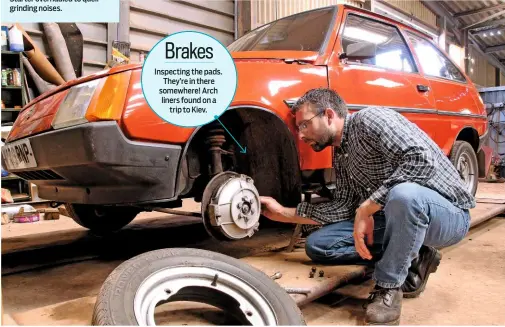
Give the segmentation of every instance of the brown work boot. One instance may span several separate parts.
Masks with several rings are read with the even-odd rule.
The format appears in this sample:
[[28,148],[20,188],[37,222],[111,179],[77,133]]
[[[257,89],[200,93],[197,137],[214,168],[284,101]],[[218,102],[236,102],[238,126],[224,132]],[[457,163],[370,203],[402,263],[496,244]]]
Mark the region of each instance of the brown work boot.
[[414,298],[419,296],[424,291],[428,278],[430,274],[436,272],[437,268],[440,263],[442,255],[439,251],[432,247],[426,246],[423,245],[419,252],[419,256],[412,261],[407,277],[401,288],[403,292],[403,297],[408,298]]
[[369,303],[366,306],[365,325],[399,325],[400,321],[402,302],[402,292],[401,288],[384,288],[376,286],[368,298]]

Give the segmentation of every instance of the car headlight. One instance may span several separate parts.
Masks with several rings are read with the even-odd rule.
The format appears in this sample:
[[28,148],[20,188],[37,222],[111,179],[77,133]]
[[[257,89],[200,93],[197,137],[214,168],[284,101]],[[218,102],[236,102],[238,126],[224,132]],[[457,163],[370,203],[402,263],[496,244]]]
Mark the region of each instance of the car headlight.
[[101,80],[97,79],[85,83],[73,86],[69,91],[59,108],[55,117],[52,122],[52,128],[57,129],[80,124],[88,122],[86,118],[86,112],[96,90]]

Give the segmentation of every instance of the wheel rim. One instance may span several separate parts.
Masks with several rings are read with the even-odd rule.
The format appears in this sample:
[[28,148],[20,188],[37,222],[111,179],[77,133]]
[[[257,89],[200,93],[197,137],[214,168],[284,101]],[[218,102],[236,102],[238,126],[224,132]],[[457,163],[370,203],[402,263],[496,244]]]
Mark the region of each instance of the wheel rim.
[[[204,267],[176,267],[159,270],[145,279],[137,291],[134,298],[134,311],[136,319],[139,325],[156,325],[154,313],[156,307],[160,304],[175,301],[191,301],[214,305],[239,318],[247,324],[264,326],[277,324],[276,317],[273,309],[261,294],[242,280],[228,273]],[[238,304],[236,308],[220,307],[218,303],[229,303],[233,299]]]
[[457,163],[457,169],[468,191],[472,192],[475,181],[476,175],[476,168],[470,156],[467,152],[463,152],[460,156]]

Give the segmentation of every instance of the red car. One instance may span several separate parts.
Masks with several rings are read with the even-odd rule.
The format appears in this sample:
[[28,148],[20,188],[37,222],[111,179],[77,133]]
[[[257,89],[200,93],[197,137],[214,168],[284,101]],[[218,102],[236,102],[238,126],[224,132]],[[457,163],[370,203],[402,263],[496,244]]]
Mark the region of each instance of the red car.
[[238,70],[238,87],[233,102],[220,119],[247,152],[242,151],[218,122],[195,128],[183,128],[164,122],[149,107],[144,98],[140,82],[142,65],[125,65],[72,81],[33,100],[21,112],[2,150],[2,161],[4,168],[36,184],[42,198],[66,204],[70,215],[81,225],[101,233],[118,229],[127,224],[141,211],[154,207],[180,207],[182,198],[194,197],[196,201],[203,201],[202,212],[211,233],[233,239],[252,234],[259,218],[257,194],[272,196],[284,205],[296,206],[304,190],[317,189],[324,195],[334,179],[330,149],[317,153],[297,138],[289,105],[308,90],[317,87],[333,87],[345,100],[352,112],[370,105],[390,107],[400,112],[420,126],[442,149],[457,167],[471,192],[475,193],[479,176],[484,174],[481,144],[488,132],[485,107],[473,83],[426,34],[390,19],[355,7],[340,5],[304,12],[278,20],[255,29],[228,46]]

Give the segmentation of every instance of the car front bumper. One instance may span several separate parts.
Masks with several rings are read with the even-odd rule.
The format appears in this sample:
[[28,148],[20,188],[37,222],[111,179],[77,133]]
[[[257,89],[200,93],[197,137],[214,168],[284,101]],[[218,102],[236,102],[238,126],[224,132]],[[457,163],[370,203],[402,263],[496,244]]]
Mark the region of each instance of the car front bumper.
[[[175,196],[178,165],[182,150],[181,146],[132,141],[126,138],[116,122],[94,122],[28,137],[37,163],[37,168],[14,170],[9,171],[37,185],[40,197],[51,201],[87,204],[126,204],[169,200]],[[2,166],[6,167],[3,157]]]

